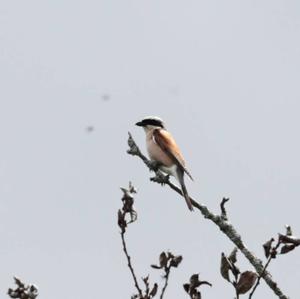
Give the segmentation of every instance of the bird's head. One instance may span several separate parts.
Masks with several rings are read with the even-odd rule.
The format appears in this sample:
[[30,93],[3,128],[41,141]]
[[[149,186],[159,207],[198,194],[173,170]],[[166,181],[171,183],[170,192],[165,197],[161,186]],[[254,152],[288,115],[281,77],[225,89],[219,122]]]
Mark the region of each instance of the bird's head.
[[142,120],[136,123],[136,125],[144,128],[146,132],[147,131],[152,129],[161,128],[165,128],[165,125],[163,121],[159,117],[153,116],[149,116],[142,119]]

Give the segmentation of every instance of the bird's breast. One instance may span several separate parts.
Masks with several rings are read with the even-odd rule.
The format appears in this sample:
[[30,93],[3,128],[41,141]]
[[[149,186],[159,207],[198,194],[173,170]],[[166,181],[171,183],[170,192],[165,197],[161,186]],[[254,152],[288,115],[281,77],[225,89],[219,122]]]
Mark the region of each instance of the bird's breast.
[[147,146],[147,150],[150,158],[153,160],[160,162],[162,164],[167,167],[174,165],[174,161],[157,145],[153,139],[154,138],[147,138],[146,142]]

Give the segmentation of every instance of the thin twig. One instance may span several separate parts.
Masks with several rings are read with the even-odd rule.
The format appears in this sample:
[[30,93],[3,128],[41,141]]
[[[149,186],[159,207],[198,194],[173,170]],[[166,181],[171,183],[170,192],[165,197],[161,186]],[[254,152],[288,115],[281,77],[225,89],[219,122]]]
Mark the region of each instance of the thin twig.
[[229,198],[223,198],[221,204],[220,203],[221,213],[221,217],[222,217],[224,221],[227,221],[228,220],[227,215],[226,208],[225,210],[225,205],[229,200]]
[[274,260],[274,252],[276,257],[277,251],[281,243],[280,238],[274,248],[272,248],[272,252],[269,257],[260,275],[259,275],[255,285],[252,290],[250,294],[249,295],[249,299],[251,299],[256,289],[260,283],[261,278],[263,277],[266,271],[266,270],[270,263],[273,258]]
[[[238,279],[239,273],[233,273],[234,275],[234,281],[230,281],[230,282],[234,288],[236,293],[236,298],[234,299],[239,299],[239,294],[237,286],[238,282]],[[233,266],[235,267],[234,263]]]
[[166,289],[168,285],[169,276],[171,271],[170,272],[171,267],[169,264],[168,268],[167,266],[165,272],[166,272],[165,277],[165,282],[163,287],[162,290],[160,297],[160,299],[163,299],[164,294],[165,294]]
[[256,283],[249,296],[249,299],[251,299],[256,289],[260,283],[260,281],[266,270],[272,259],[272,257],[270,256],[267,261],[267,262],[264,267],[262,272],[259,276]]
[[124,252],[126,256],[128,264],[128,266],[132,275],[134,282],[136,288],[139,294],[140,298],[144,297],[143,296],[141,289],[138,284],[136,276],[133,268],[131,262],[131,258],[128,253],[126,244],[125,239],[125,231],[122,231],[121,234],[123,249]]
[[[280,299],[289,299],[281,290],[276,282],[272,278],[270,274],[266,271],[263,272],[264,267],[262,261],[253,254],[245,245],[240,236],[234,227],[227,221],[226,221],[220,216],[213,214],[206,206],[199,203],[190,197],[193,206],[200,211],[205,218],[210,220],[216,224],[219,228],[236,246],[244,255],[253,266],[259,275],[261,275],[268,285],[273,291]],[[128,144],[130,148],[127,153],[132,155],[141,158],[148,168],[152,170],[150,161],[143,155],[133,139],[130,133],[129,134]],[[168,180],[160,171],[156,171],[156,176],[151,180],[153,181],[166,184],[173,190],[179,194],[182,195],[180,188],[179,188]]]

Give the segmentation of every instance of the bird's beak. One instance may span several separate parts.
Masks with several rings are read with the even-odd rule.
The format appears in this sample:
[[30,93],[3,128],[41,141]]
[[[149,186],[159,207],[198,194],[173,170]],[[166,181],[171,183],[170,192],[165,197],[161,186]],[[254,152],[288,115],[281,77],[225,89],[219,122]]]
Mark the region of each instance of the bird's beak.
[[140,120],[140,122],[138,122],[134,125],[139,126],[143,126],[143,124]]

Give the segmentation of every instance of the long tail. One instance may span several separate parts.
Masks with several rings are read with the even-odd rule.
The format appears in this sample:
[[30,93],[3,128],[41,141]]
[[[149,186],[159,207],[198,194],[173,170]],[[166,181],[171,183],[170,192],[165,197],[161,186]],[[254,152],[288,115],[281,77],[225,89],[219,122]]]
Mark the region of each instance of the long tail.
[[177,174],[178,180],[181,186],[182,192],[183,195],[186,201],[188,207],[190,211],[193,211],[193,208],[190,197],[189,197],[184,181],[184,171],[182,169],[178,169],[177,172]]

